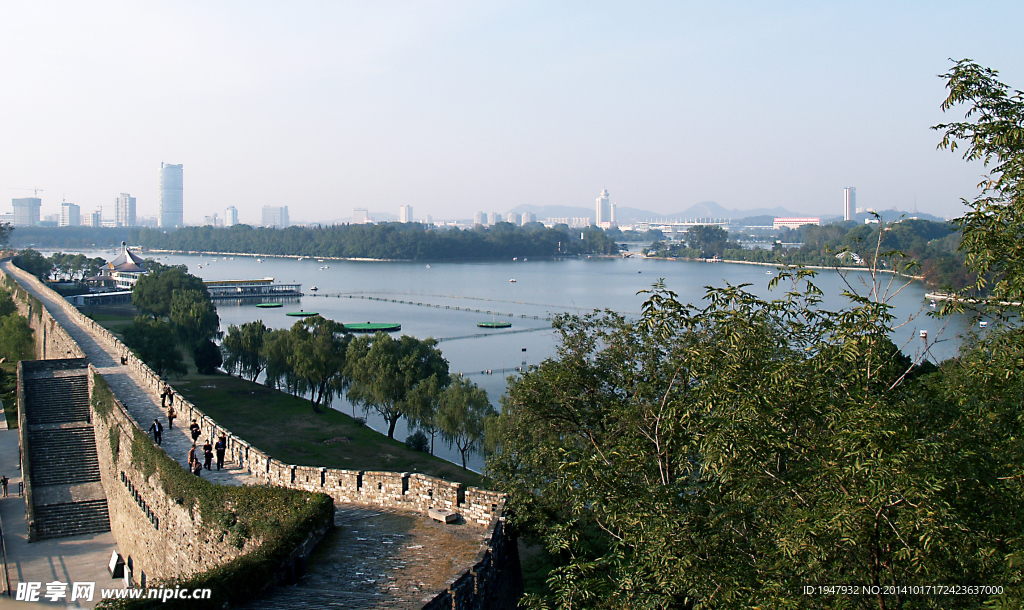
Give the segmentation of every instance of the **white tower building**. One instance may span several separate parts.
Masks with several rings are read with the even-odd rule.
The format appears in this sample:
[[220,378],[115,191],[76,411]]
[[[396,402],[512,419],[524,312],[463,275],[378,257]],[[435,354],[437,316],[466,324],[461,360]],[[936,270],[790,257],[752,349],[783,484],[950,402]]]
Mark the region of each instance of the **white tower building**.
[[413,222],[413,211],[411,205],[401,205],[399,212],[399,222],[406,223]]
[[160,170],[160,205],[159,226],[165,228],[183,227],[183,164],[171,165],[162,162]]
[[119,198],[115,202],[115,225],[119,227],[129,227],[136,226],[136,198],[132,197],[126,193],[121,193]]
[[66,202],[62,202],[61,213],[59,224],[60,227],[81,226],[80,206],[76,204]]
[[236,206],[228,206],[225,211],[224,222],[224,226],[229,227],[238,224],[238,212]]
[[844,189],[844,220],[851,220],[856,210],[856,187],[848,187]]

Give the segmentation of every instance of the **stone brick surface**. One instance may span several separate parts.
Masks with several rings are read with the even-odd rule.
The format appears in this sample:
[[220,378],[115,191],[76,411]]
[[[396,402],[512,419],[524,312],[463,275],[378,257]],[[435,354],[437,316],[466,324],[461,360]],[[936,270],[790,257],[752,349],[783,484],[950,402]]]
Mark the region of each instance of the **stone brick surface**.
[[[203,471],[203,476],[218,484],[270,484],[330,494],[338,506],[345,504],[363,506],[338,513],[360,521],[358,509],[375,513],[367,519],[381,519],[366,531],[392,532],[367,545],[370,540],[349,540],[331,559],[378,566],[388,587],[370,592],[351,589],[352,607],[514,608],[519,584],[519,572],[515,541],[504,532],[504,495],[420,474],[382,471],[355,471],[283,464],[233,434],[175,392],[176,427],[164,427],[162,448],[183,466],[192,443],[187,426],[194,419],[203,431],[200,441],[226,435],[228,443],[226,470]],[[115,539],[136,564],[136,579],[144,571],[149,579],[192,573],[230,560],[242,552],[215,540],[197,539],[198,526],[184,504],[166,496],[153,481],[144,479],[130,461],[131,427],[146,430],[155,418],[166,424],[166,413],[160,407],[159,394],[164,382],[113,335],[33,277],[7,262],[0,266],[45,305],[47,311],[32,321],[41,353],[48,358],[86,357],[119,399],[114,429],[96,427],[96,440]],[[474,537],[474,554],[453,551],[459,544],[437,542],[450,534],[430,539],[431,528],[453,528],[431,522],[426,512],[432,507],[453,511],[461,516],[459,533]],[[433,541],[398,555],[383,552],[395,545],[401,527]],[[111,442],[116,437],[122,453],[114,455]],[[400,572],[406,580],[397,586]],[[416,591],[412,598],[401,591]]]

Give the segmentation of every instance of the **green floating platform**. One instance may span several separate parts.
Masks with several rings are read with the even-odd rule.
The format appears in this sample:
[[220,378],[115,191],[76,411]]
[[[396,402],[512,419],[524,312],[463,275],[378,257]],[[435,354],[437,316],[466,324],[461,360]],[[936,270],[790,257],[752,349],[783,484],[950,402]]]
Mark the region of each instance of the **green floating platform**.
[[282,303],[258,303],[255,307],[262,308],[278,308],[282,307]]
[[501,321],[494,321],[492,322],[481,322],[477,323],[477,327],[488,328],[508,328],[512,326],[511,322]]
[[297,312],[290,312],[286,313],[287,316],[294,317],[307,317],[319,315],[319,312],[313,312],[299,311]]
[[395,332],[401,330],[401,324],[393,323],[372,323],[369,322],[365,323],[345,324],[345,329],[354,333],[372,333],[380,331],[383,332]]

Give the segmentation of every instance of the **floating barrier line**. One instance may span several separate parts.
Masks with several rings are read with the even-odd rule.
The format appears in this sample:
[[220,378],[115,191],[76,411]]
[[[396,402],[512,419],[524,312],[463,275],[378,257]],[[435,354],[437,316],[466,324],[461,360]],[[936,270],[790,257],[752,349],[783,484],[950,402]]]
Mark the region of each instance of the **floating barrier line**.
[[[443,309],[459,311],[511,318],[515,318],[516,314],[491,311],[487,311],[463,307],[408,301],[361,295],[357,294],[339,294],[332,295],[319,295],[323,297],[333,296],[340,298],[360,299],[411,305],[439,309]],[[552,318],[548,316],[532,316],[524,314],[517,316],[521,319],[529,319],[540,320],[551,322]]]
[[520,329],[501,332],[495,332],[479,333],[468,335],[453,337],[435,339],[439,342],[467,339],[487,337],[509,334],[527,333],[548,330],[552,328],[544,326],[545,327],[539,327],[524,329]]

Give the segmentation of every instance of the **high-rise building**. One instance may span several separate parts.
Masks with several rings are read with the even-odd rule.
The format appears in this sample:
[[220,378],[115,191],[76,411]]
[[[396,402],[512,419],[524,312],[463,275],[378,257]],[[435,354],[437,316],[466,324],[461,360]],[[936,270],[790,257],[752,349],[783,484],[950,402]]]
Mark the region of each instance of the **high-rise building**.
[[16,198],[12,200],[14,219],[13,226],[38,226],[40,221],[40,215],[41,199],[36,197],[27,197],[25,198]]
[[230,206],[226,208],[224,218],[224,226],[229,227],[238,224],[238,212],[236,206]]
[[529,212],[523,212],[521,219],[521,225],[525,225],[532,222],[536,222],[536,214]]
[[160,227],[167,228],[180,227],[184,225],[183,218],[183,164],[166,164],[162,162],[159,175],[160,191]]
[[616,204],[610,202],[610,196],[608,190],[604,189],[596,201],[596,226],[604,228],[609,228],[616,225]]
[[262,223],[264,227],[284,228],[289,226],[288,210],[288,206],[264,206],[262,210]]
[[102,226],[102,210],[96,210],[88,216],[87,225],[91,227],[97,228]]
[[353,208],[352,224],[365,224],[369,222],[368,211],[366,208]]
[[856,187],[848,187],[844,189],[844,220],[851,220],[856,210]]
[[518,213],[512,212],[508,212],[506,217],[506,221],[514,225],[519,225],[521,221],[521,217]]
[[59,225],[61,227],[81,226],[80,206],[72,203],[62,202],[62,203]]
[[474,225],[485,225],[485,216],[483,212],[476,212],[474,216]]
[[219,217],[217,213],[212,214],[212,215],[204,217],[204,226],[208,226],[217,227],[223,226],[223,220]]
[[406,223],[413,222],[413,211],[411,205],[401,205],[399,212],[399,222]]
[[115,201],[115,224],[119,227],[132,227],[137,225],[136,218],[136,198],[132,197],[126,193],[121,193],[119,198]]
[[501,215],[495,212],[488,213],[488,225],[492,226],[496,224],[501,221]]

